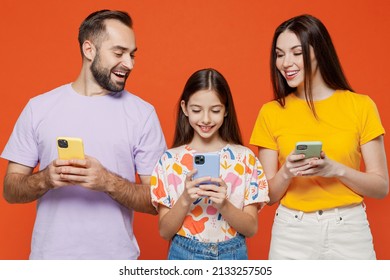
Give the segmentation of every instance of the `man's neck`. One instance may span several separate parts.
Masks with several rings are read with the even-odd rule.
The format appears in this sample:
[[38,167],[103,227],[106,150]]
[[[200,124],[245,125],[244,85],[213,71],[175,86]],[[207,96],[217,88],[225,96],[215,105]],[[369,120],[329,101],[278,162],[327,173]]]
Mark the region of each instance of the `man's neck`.
[[108,90],[104,89],[99,85],[98,85],[90,72],[87,72],[82,70],[80,74],[76,80],[71,84],[73,88],[78,94],[86,96],[99,96],[106,95],[110,93]]

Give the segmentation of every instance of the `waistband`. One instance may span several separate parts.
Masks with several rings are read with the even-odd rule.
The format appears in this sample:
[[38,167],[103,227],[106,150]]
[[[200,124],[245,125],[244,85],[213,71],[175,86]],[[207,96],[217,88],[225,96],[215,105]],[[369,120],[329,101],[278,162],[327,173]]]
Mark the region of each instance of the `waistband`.
[[172,243],[182,247],[191,252],[196,253],[203,253],[206,251],[215,255],[227,253],[228,252],[239,248],[246,245],[245,237],[240,234],[228,240],[219,242],[202,242],[185,237],[176,234],[172,239]]
[[305,218],[321,220],[330,219],[334,219],[338,222],[342,221],[345,214],[355,211],[363,211],[364,213],[366,208],[364,203],[361,204],[342,207],[313,211],[315,212],[305,212],[288,208],[280,204],[278,207],[275,215],[277,216],[281,214],[284,215],[292,216],[296,219],[301,220],[305,217]]

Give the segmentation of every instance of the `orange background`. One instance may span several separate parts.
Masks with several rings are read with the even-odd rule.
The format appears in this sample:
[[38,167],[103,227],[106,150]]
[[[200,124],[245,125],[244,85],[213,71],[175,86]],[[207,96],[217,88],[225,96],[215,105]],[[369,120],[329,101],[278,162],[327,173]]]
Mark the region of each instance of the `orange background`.
[[[384,0],[326,1],[298,0],[280,1],[238,0],[173,0],[169,1],[149,0],[142,1],[128,0],[66,0],[42,0],[26,1],[0,0],[0,61],[1,65],[0,130],[0,151],[5,146],[16,120],[29,98],[74,80],[79,73],[81,61],[77,40],[78,28],[83,19],[93,11],[104,8],[127,10],[133,18],[138,49],[135,68],[128,81],[126,88],[154,105],[158,114],[169,146],[172,140],[175,119],[174,108],[186,80],[196,70],[207,67],[214,67],[224,74],[231,87],[246,146],[260,106],[272,98],[269,74],[269,59],[270,45],[274,29],[283,21],[298,14],[309,13],[321,19],[331,34],[344,69],[355,91],[370,95],[377,105],[384,125],[388,130],[390,118],[388,95],[390,86],[387,74],[390,65],[389,52],[390,1]],[[31,234],[35,215],[35,203],[20,205],[9,205],[0,197],[0,259],[27,259],[29,254]],[[378,259],[390,259],[390,206],[388,197],[383,200],[366,199],[367,210],[373,234]],[[141,250],[141,259],[165,259],[168,245],[158,234],[157,217],[136,213],[135,230]],[[248,240],[250,259],[266,259],[269,246],[270,234],[275,206],[264,208],[259,216],[259,230],[256,236]],[[2,159],[0,163],[1,177],[5,173],[6,161]],[[389,150],[389,138],[385,137],[386,150]],[[256,147],[249,146],[256,153]]]

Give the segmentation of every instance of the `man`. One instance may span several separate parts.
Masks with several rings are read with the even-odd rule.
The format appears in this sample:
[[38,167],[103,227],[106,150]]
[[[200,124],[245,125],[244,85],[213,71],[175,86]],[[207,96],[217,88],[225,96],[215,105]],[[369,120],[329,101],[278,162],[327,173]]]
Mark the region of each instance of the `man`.
[[[133,211],[156,213],[150,201],[150,175],[155,164],[166,148],[164,137],[154,108],[149,104],[124,90],[126,80],[134,65],[134,55],[137,49],[131,19],[127,12],[104,10],[90,14],[79,27],[79,41],[82,58],[82,67],[79,75],[75,82],[60,87],[31,99],[25,107],[1,156],[9,161],[4,183],[4,198],[11,203],[24,203],[38,200],[37,215],[33,232],[30,259],[136,259],[139,255],[139,249],[133,233]],[[57,159],[56,138],[60,136],[78,137],[83,139],[86,155],[84,160],[77,159],[63,160]],[[140,175],[141,185],[134,184],[136,171]],[[39,163],[40,172],[33,171]]]

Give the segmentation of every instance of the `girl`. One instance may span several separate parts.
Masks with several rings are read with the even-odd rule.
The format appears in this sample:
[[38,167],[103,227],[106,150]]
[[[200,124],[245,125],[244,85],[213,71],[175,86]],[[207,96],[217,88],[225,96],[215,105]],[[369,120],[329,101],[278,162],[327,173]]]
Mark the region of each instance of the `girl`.
[[[269,259],[376,259],[375,252],[363,202],[363,197],[384,198],[388,192],[388,174],[383,139],[384,131],[375,104],[368,96],[354,93],[343,73],[329,34],[324,25],[315,16],[303,15],[291,19],[281,24],[275,31],[271,52],[271,74],[275,100],[264,105],[261,109],[249,143],[259,146],[259,156],[270,185],[270,203],[280,202],[274,221],[269,255]],[[292,152],[297,141],[321,141],[323,150],[318,157],[306,158],[302,155]],[[364,159],[365,171],[360,171],[361,157]]]
[[[190,77],[185,86],[179,102],[173,147],[165,153],[157,164],[153,174],[151,191],[153,204],[158,209],[160,234],[164,239],[172,240],[169,251],[168,259],[248,259],[245,237],[253,236],[257,231],[257,215],[262,206],[269,200],[267,183],[260,163],[251,150],[243,146],[230,89],[224,77],[214,69],[204,69],[196,72]],[[206,177],[193,179],[193,175],[197,172],[193,167],[193,157],[196,152],[218,152],[220,156],[220,178],[214,178]]]

